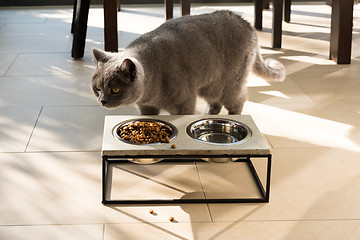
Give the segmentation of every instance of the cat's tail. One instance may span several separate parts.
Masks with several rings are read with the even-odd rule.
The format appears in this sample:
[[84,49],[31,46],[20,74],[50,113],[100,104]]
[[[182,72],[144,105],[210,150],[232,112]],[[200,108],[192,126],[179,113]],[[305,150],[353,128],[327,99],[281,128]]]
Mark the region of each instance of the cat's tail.
[[270,58],[268,58],[264,60],[259,51],[258,49],[255,62],[253,68],[253,72],[261,77],[265,78],[267,80],[278,81],[282,81],[286,78],[286,73],[284,65],[278,61]]

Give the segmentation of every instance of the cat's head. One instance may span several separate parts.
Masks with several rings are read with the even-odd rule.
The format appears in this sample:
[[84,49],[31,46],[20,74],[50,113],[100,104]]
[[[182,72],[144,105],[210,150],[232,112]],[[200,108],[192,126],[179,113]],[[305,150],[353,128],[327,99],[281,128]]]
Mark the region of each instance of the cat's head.
[[136,59],[129,57],[125,57],[118,53],[110,53],[94,48],[93,53],[94,60],[96,64],[96,71],[92,78],[91,87],[100,104],[105,107],[112,108],[122,105],[126,105],[136,103],[141,98],[143,91],[143,86],[142,82],[143,76],[143,71],[141,66]]

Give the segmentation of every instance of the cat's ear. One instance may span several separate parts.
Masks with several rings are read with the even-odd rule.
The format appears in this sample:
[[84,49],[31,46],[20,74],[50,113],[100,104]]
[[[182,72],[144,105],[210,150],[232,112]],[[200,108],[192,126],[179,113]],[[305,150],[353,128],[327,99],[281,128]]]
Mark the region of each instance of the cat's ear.
[[129,59],[125,59],[122,63],[118,69],[119,73],[120,72],[127,78],[131,81],[135,78],[136,72],[136,67],[134,63],[134,62]]
[[111,55],[108,53],[99,49],[95,48],[93,48],[93,57],[96,62],[100,62],[104,63],[108,62],[111,58]]

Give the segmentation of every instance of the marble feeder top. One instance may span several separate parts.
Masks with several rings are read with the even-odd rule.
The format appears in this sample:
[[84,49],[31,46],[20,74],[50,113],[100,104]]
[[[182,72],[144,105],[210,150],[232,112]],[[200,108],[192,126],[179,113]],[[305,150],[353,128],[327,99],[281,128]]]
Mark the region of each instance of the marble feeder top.
[[[252,119],[250,115],[149,115],[145,116],[139,115],[114,115],[105,117],[102,150],[102,156],[128,156],[147,155],[151,156],[158,155],[266,155],[270,154],[270,149],[267,143]],[[207,118],[228,119],[237,121],[246,125],[252,130],[252,137],[245,142],[241,143],[235,143],[227,145],[223,144],[213,144],[199,141],[194,139],[187,134],[186,129],[189,124],[195,121]],[[143,144],[139,145],[126,143],[120,140],[113,135],[113,131],[116,125],[127,120],[140,119],[145,119],[143,118],[149,119],[160,120],[168,122],[172,124],[176,127],[178,132],[176,137],[169,143],[157,144]],[[177,145],[175,149],[170,146],[174,144]]]

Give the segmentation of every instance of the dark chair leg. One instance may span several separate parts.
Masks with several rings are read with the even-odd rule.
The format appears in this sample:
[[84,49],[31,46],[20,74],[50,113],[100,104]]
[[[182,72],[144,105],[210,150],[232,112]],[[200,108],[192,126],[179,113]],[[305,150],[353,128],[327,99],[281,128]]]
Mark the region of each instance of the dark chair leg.
[[181,16],[190,15],[190,0],[181,0]]
[[73,15],[71,29],[71,34],[72,34],[74,33],[75,23],[76,10],[77,6],[77,0],[74,0],[73,11]]
[[273,9],[272,36],[272,47],[276,49],[279,48],[281,48],[282,32],[282,26],[283,6],[283,0],[273,0]]
[[116,52],[118,52],[118,38],[117,17],[117,0],[103,0],[104,16],[104,35],[105,47],[105,51]]
[[164,0],[165,14],[165,20],[172,19],[173,17],[173,0]]
[[291,0],[284,0],[284,21],[288,23],[290,22],[291,8]]
[[255,0],[254,3],[255,19],[254,25],[255,29],[260,30],[262,29],[262,21],[263,1],[265,0]]
[[334,61],[339,64],[350,64],[351,60],[351,52],[352,36],[353,14],[353,0],[333,0],[331,4],[332,4],[331,24],[330,43],[330,59]]
[[263,0],[263,9],[268,9],[266,10],[270,9],[270,3],[269,2],[271,1],[267,0]]
[[84,55],[86,37],[88,16],[90,4],[90,0],[77,0],[76,10],[75,17],[74,27],[73,31],[74,31],[73,41],[72,52],[72,57],[75,59],[82,58]]

